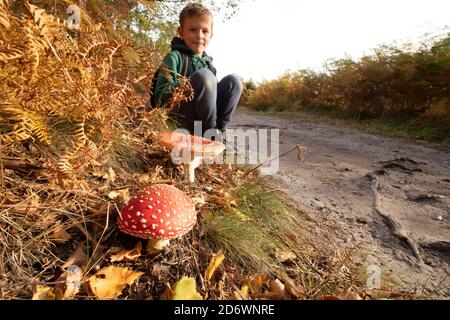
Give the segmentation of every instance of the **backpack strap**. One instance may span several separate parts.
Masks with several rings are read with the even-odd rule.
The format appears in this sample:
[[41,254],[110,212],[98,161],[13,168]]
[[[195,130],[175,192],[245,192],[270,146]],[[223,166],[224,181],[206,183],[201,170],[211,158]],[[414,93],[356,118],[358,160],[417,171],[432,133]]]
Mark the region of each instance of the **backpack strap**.
[[216,70],[216,69],[212,64],[208,62],[207,65],[208,65],[208,69],[216,76],[217,71]]
[[182,75],[186,77],[190,69],[192,69],[192,61],[189,55],[183,52],[180,52],[182,59]]
[[[183,64],[182,69],[182,75],[186,77],[190,69],[191,71],[192,69],[192,60],[189,54],[182,52],[180,52],[180,56],[181,54]],[[217,72],[215,67],[209,62],[207,62],[207,67],[215,76]]]

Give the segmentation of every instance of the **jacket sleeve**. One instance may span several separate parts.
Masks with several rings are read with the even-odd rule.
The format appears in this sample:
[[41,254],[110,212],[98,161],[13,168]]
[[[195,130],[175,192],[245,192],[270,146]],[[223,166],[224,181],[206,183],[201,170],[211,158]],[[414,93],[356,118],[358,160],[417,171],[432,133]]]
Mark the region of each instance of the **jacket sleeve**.
[[181,57],[178,51],[173,51],[165,56],[161,65],[159,75],[156,83],[155,90],[155,101],[157,101],[157,105],[162,106],[167,103],[171,96],[171,89],[176,88],[179,84],[178,79],[181,67]]

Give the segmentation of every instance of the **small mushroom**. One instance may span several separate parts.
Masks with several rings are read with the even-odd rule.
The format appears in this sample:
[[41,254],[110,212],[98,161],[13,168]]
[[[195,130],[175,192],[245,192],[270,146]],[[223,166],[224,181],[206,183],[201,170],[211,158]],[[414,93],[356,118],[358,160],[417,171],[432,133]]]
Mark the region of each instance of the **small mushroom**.
[[225,150],[225,145],[218,141],[214,141],[200,137],[176,132],[162,132],[157,135],[157,141],[162,145],[184,156],[182,158],[183,163],[188,165],[189,179],[190,184],[195,181],[195,170],[201,163],[203,158],[213,159]]
[[178,238],[189,232],[194,226],[197,220],[195,207],[190,197],[174,186],[163,184],[156,184],[147,187],[141,192],[131,199],[121,211],[118,222],[119,229],[123,232],[133,236],[148,239],[147,250],[151,252],[159,251],[169,244],[170,239]]

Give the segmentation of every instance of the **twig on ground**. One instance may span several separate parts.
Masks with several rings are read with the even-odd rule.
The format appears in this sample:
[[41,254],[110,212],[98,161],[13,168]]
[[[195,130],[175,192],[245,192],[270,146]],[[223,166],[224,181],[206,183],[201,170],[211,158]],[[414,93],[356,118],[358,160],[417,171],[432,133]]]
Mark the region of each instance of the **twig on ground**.
[[255,167],[249,171],[245,173],[243,177],[245,179],[252,173],[262,166],[273,161],[282,157],[296,150],[298,150],[298,159],[301,160],[302,158],[302,152],[307,149],[303,146],[299,144],[297,144],[292,148],[280,155],[272,159],[267,160],[259,164]]

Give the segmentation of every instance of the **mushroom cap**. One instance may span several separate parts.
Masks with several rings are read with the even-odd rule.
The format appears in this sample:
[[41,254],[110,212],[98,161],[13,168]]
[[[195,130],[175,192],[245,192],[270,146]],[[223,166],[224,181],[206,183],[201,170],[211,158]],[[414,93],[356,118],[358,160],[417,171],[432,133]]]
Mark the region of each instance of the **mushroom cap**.
[[176,148],[181,151],[189,151],[197,153],[201,153],[205,156],[211,156],[215,157],[225,150],[225,145],[219,141],[215,141],[197,136],[191,135],[175,132],[160,132],[157,136],[157,141],[162,145],[170,149]]
[[182,191],[173,186],[164,184],[156,184],[144,188],[142,192],[133,197],[121,211],[118,222],[119,229],[123,232],[141,238],[162,240],[178,238],[187,233],[193,228],[197,220],[195,207],[191,199]]

